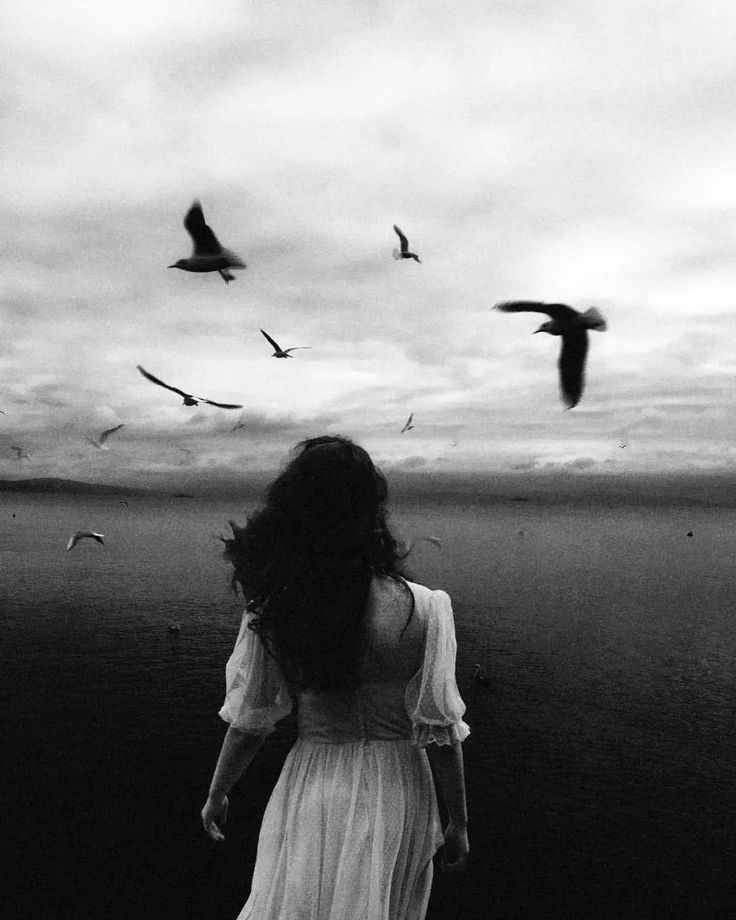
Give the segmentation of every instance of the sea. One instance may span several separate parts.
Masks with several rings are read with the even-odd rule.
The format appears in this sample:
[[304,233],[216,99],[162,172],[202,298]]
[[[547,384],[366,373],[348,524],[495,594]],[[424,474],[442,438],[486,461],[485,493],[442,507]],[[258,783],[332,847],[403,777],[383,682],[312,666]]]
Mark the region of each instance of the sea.
[[[427,920],[531,918],[538,920],[716,920],[736,917],[736,510],[725,508],[545,504],[507,500],[492,504],[415,503],[393,508],[390,525],[405,539],[435,536],[442,544],[417,543],[407,562],[415,580],[450,593],[458,642],[457,679],[472,732],[464,746],[471,854],[466,873],[449,879],[436,872]],[[216,716],[224,695],[224,667],[239,628],[243,602],[232,593],[219,537],[229,533],[228,518],[243,522],[252,508],[223,500],[143,495],[73,495],[0,492],[0,582],[3,864],[2,917],[53,920],[234,920],[248,896],[262,813],[295,734],[293,716],[282,722],[233,791],[225,844],[213,844],[202,833],[199,817],[226,725]],[[86,539],[67,553],[66,540],[78,528],[101,531],[105,546]],[[472,676],[478,663],[489,680],[482,686]]]

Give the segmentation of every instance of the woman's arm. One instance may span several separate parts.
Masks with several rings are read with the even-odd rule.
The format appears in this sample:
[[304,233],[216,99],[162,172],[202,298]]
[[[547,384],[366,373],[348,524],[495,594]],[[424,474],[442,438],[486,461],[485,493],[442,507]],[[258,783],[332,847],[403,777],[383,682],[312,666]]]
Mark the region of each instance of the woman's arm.
[[451,745],[428,744],[426,748],[440,791],[448,813],[449,823],[445,833],[445,849],[441,866],[442,870],[450,874],[462,871],[465,867],[469,851],[467,832],[467,810],[465,790],[463,753],[461,743],[456,742]]
[[211,782],[207,801],[201,812],[204,829],[213,840],[222,841],[224,837],[214,820],[219,817],[223,825],[227,817],[228,804],[227,794],[251,762],[262,746],[266,736],[244,733],[230,726],[225,736]]

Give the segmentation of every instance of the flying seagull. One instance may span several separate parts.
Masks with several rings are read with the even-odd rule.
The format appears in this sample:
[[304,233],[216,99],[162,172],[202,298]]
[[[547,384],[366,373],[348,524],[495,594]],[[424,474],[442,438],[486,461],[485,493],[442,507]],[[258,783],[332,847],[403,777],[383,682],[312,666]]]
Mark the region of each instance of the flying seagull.
[[170,390],[182,396],[184,405],[189,406],[196,406],[201,402],[224,409],[240,409],[244,407],[239,404],[225,404],[216,402],[200,397],[195,397],[173,386],[167,384],[148,372],[141,366],[137,364],[137,368],[142,375],[153,383]]
[[442,548],[442,541],[437,536],[424,536],[414,540],[410,540],[406,552],[411,553],[415,547],[422,543],[430,543],[438,548]]
[[399,238],[401,250],[393,249],[393,258],[397,260],[404,259],[414,259],[416,262],[421,264],[419,256],[409,250],[409,243],[407,238],[396,224],[392,226]]
[[246,268],[246,264],[234,253],[222,247],[211,229],[205,222],[201,205],[199,201],[195,200],[186,215],[183,224],[193,240],[193,252],[189,258],[179,260],[167,268],[177,268],[192,272],[207,272],[218,271],[222,278],[228,283],[236,277],[227,269],[236,268]]
[[408,419],[399,433],[403,433],[414,428],[414,425],[412,424],[413,418],[413,413],[411,413]]
[[106,430],[100,434],[98,440],[91,437],[85,437],[85,440],[99,450],[108,450],[105,443],[109,436],[124,426],[124,422],[114,427]]
[[104,545],[103,534],[90,531],[76,531],[69,539],[66,546],[66,550],[69,551],[83,538],[90,538]]
[[30,460],[30,456],[22,447],[16,446],[11,446],[10,449],[16,452],[16,456],[14,460],[18,461],[23,459]]
[[283,349],[277,344],[275,340],[268,335],[265,331],[261,329],[262,334],[275,349],[275,350],[272,356],[278,358],[286,358],[293,357],[290,353],[291,351],[301,349],[311,349],[311,346],[297,346]]
[[592,307],[581,313],[566,305],[524,301],[512,301],[496,303],[495,308],[503,312],[537,312],[546,314],[552,318],[540,326],[535,332],[546,332],[555,336],[562,336],[562,345],[558,362],[560,376],[561,396],[567,408],[571,409],[577,405],[583,393],[585,364],[588,348],[588,328],[604,332],[607,327],[605,319],[596,308]]

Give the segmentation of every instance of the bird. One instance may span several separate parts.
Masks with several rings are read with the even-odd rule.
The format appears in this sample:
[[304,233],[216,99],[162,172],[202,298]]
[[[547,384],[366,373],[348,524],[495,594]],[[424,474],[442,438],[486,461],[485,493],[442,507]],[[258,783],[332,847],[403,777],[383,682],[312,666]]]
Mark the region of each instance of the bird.
[[158,385],[177,393],[183,397],[183,404],[187,406],[196,406],[201,402],[224,409],[240,409],[244,407],[239,404],[225,404],[209,400],[202,397],[195,397],[173,386],[167,384],[145,370],[141,365],[137,365],[137,369],[145,378]]
[[128,507],[128,502],[125,500],[119,500],[119,503],[124,506],[127,507]]
[[562,336],[562,345],[558,362],[562,400],[568,409],[574,408],[579,402],[583,392],[585,363],[588,349],[588,328],[603,332],[607,327],[606,320],[596,308],[592,307],[581,313],[564,304],[550,304],[526,301],[508,301],[495,304],[495,308],[503,312],[538,312],[546,314],[552,318],[540,326],[535,332],[544,332],[556,336]]
[[313,346],[297,346],[286,349],[281,349],[274,339],[269,336],[262,328],[260,331],[270,344],[276,349],[272,356],[276,358],[288,358],[293,356],[289,352],[300,349],[311,349]]
[[193,240],[193,252],[189,258],[179,260],[168,267],[193,272],[208,272],[217,271],[227,284],[236,277],[228,269],[235,268],[247,268],[246,264],[233,252],[222,247],[211,228],[206,224],[200,202],[196,199],[185,216],[184,225]]
[[430,543],[439,548],[442,548],[442,541],[437,536],[424,536],[414,540],[410,540],[406,552],[411,553],[416,546],[424,542]]
[[66,546],[66,550],[70,551],[81,539],[88,538],[92,539],[104,545],[103,534],[91,531],[76,531],[69,539]]
[[16,456],[14,459],[15,461],[24,460],[22,459],[31,460],[30,456],[22,447],[16,446],[10,446],[10,450],[16,451]]
[[106,430],[101,433],[98,439],[90,437],[85,437],[85,440],[99,450],[108,450],[105,443],[109,436],[124,426],[124,422],[114,427]]
[[233,427],[232,430],[233,432],[246,427],[244,422],[239,420]]
[[401,430],[400,434],[410,430],[414,429],[414,425],[412,424],[413,418],[413,414],[412,412]]
[[489,686],[489,679],[484,675],[482,666],[477,663],[473,665],[473,677],[474,681],[477,685],[484,686]]
[[418,255],[409,250],[409,243],[407,238],[397,225],[393,225],[394,230],[398,236],[400,241],[401,250],[393,249],[393,258],[397,260],[406,259],[414,259],[416,262],[421,264],[421,260],[419,259]]
[[181,631],[181,626],[178,624],[169,624],[167,628],[170,634],[179,635]]
[[4,414],[2,415],[8,414],[4,411],[6,410],[0,410],[0,414]]

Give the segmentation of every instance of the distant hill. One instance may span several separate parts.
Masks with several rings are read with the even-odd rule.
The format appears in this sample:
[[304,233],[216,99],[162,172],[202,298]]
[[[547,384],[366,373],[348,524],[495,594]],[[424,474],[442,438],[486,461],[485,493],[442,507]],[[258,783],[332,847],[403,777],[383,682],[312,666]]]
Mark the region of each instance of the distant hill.
[[0,480],[0,491],[43,493],[84,494],[118,494],[125,495],[156,494],[150,489],[121,486],[106,484],[82,482],[58,478],[29,478],[17,480]]

